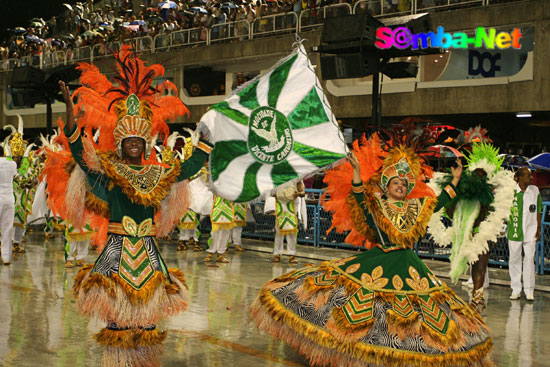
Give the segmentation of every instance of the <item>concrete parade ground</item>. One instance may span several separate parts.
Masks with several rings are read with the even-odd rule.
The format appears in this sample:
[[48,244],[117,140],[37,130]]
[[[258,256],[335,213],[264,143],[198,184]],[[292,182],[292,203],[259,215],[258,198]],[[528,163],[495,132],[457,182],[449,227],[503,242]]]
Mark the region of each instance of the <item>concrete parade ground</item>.
[[[284,256],[280,264],[271,264],[272,243],[268,242],[243,239],[244,252],[237,253],[230,249],[226,254],[230,262],[226,264],[202,262],[206,252],[176,251],[176,242],[160,241],[160,249],[168,267],[178,267],[184,272],[189,290],[190,304],[186,312],[172,319],[162,327],[169,330],[161,365],[165,367],[270,366],[308,366],[307,361],[283,343],[259,332],[248,320],[248,309],[264,283],[273,278],[309,263],[317,264],[324,260],[348,256],[352,250],[320,249],[302,245],[298,246],[299,265],[288,265],[288,257]],[[105,325],[78,314],[72,292],[73,278],[79,268],[65,269],[62,237],[59,233],[54,239],[44,241],[42,233],[30,232],[23,246],[28,252],[15,257],[11,265],[0,267],[0,366],[34,367],[39,366],[100,366],[102,350],[96,343],[92,335]],[[488,290],[488,307],[484,317],[492,331],[494,346],[493,358],[497,367],[535,367],[550,366],[550,293],[550,277],[538,276],[534,302],[527,302],[524,297],[518,301],[509,301],[508,270],[490,268],[491,285]],[[447,263],[427,259],[426,264],[444,280]],[[460,283],[451,287],[465,300],[469,300],[468,289]],[[86,261],[91,263],[97,255],[92,251]]]

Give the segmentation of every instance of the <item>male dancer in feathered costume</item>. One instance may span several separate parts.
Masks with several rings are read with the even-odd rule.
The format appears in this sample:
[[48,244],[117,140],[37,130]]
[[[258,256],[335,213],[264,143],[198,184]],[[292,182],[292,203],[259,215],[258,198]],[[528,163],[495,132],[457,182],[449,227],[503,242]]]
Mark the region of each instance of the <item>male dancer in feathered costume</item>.
[[[501,169],[503,158],[499,157],[497,148],[488,143],[474,143],[471,152],[466,156],[467,163],[466,170],[458,187],[458,196],[449,206],[453,222],[453,226],[445,227],[441,221],[442,211],[432,217],[429,224],[429,231],[435,242],[442,246],[452,243],[450,276],[452,281],[456,281],[466,271],[468,264],[472,265],[473,290],[471,304],[481,313],[486,307],[484,296],[484,283],[489,257],[489,244],[496,242],[499,233],[503,227],[505,221],[509,216],[514,197],[515,183],[512,177],[512,173]],[[438,174],[435,178],[433,187],[435,191],[439,191],[448,184],[451,178],[449,174]]]
[[[171,165],[161,164],[150,150],[158,133],[169,135],[165,121],[189,112],[176,96],[162,96],[166,89],[176,94],[175,86],[167,81],[154,89],[152,82],[154,77],[163,75],[164,70],[160,65],[146,66],[143,61],[133,56],[128,47],[124,47],[115,58],[117,64],[116,87],[93,64],[80,64],[82,87],[75,92],[78,102],[74,108],[67,88],[62,81],[60,85],[67,107],[67,124],[64,129],[70,145],[70,153],[51,159],[47,174],[51,203],[76,228],[84,227],[87,219],[96,232],[96,241],[103,250],[94,264],[83,268],[76,276],[74,290],[77,305],[84,314],[101,319],[108,324],[96,336],[96,340],[105,347],[103,366],[157,366],[166,332],[158,330],[157,324],[172,315],[184,311],[187,305],[187,291],[183,275],[178,269],[168,269],[159,252],[156,237],[164,236],[175,226],[189,202],[185,180],[201,168],[211,149],[209,145],[193,136],[195,151],[191,159],[182,164],[177,161]],[[97,144],[90,138],[98,128],[100,132]],[[68,186],[60,190],[59,184]],[[86,135],[81,137],[82,128]]]

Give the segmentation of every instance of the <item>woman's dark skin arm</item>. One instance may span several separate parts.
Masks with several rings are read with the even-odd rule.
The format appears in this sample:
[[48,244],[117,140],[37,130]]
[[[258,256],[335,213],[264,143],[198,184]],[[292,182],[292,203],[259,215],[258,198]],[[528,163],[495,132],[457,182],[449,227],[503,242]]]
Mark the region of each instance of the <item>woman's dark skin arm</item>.
[[68,131],[72,131],[75,125],[74,110],[74,105],[68,88],[64,82],[60,80],[59,82],[59,86],[63,96],[66,105],[67,123],[66,121]]

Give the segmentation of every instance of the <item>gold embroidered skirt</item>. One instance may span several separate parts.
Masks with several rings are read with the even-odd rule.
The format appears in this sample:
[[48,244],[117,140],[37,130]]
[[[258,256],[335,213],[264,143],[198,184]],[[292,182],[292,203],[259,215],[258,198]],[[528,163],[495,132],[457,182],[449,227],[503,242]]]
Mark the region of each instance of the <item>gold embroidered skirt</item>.
[[267,283],[251,307],[250,315],[260,329],[285,342],[307,357],[313,366],[382,366],[387,367],[462,366],[493,366],[488,353],[492,348],[492,341],[487,327],[478,314],[430,271],[414,252],[407,249],[385,252],[376,247],[357,256],[325,263],[317,267],[311,266],[286,274]]

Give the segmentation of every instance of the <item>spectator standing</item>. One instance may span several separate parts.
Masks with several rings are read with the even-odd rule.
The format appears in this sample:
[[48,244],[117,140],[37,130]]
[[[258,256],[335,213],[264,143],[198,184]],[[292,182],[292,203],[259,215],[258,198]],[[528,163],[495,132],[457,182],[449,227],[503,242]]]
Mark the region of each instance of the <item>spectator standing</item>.
[[258,31],[260,32],[264,32],[267,30],[267,26],[268,20],[266,19],[262,19],[260,18],[264,17],[268,15],[268,10],[267,5],[262,3],[257,9],[256,14],[256,18],[260,19],[259,21],[259,26]]
[[253,24],[255,19],[255,11],[252,7],[251,5],[246,4],[245,7],[246,16],[246,20],[251,24]]
[[[510,256],[509,259],[509,270],[511,281],[512,294],[509,299],[516,300],[520,298],[522,287],[522,274],[523,276],[523,288],[527,301],[534,301],[535,273],[534,260],[536,245],[536,241],[540,239],[540,235],[542,206],[542,201],[538,188],[532,184],[532,175],[530,170],[525,167],[521,167],[516,173],[515,177],[517,184],[515,196],[508,225],[508,240]],[[522,270],[522,248],[524,253]]]
[[243,40],[246,39],[245,35],[248,35],[249,31],[247,24],[243,21],[247,20],[247,15],[245,7],[242,5],[240,5],[237,12],[235,21],[239,22],[238,23],[236,27],[236,34],[239,38],[239,40]]
[[550,201],[550,171],[540,169],[536,169],[533,175],[533,185],[538,187],[543,201]]
[[246,82],[246,81],[242,72],[238,72],[235,76],[235,79],[232,85],[232,90],[236,89],[237,88],[241,85]]

